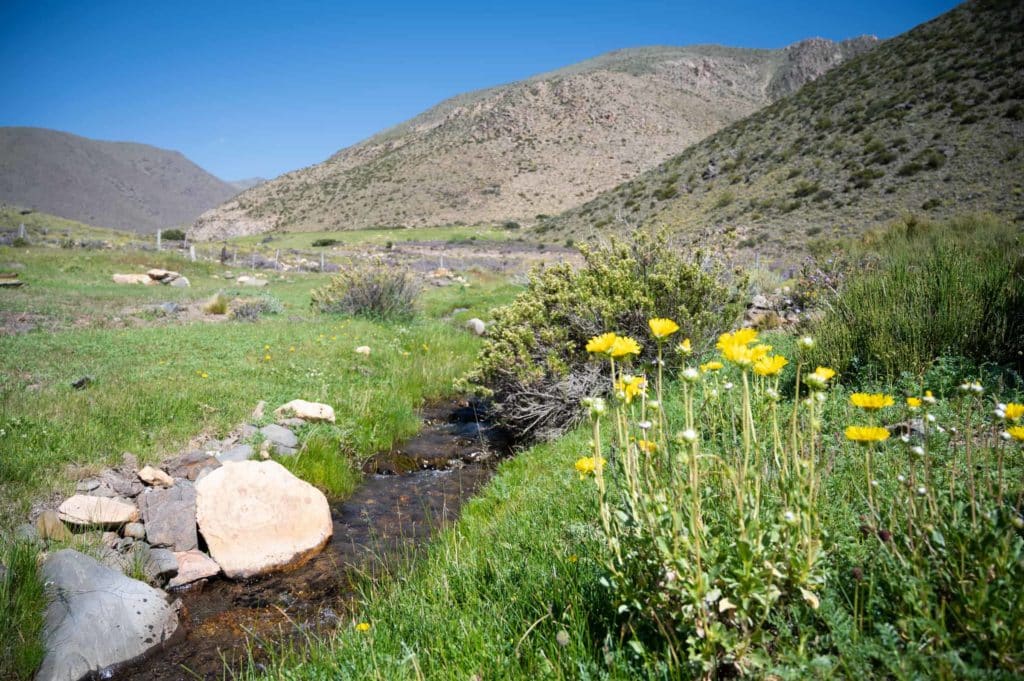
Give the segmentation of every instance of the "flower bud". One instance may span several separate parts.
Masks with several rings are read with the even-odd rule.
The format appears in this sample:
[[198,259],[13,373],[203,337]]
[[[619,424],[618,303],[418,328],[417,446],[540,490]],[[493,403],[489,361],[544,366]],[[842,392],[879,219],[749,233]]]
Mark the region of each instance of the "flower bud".
[[698,437],[697,433],[694,429],[690,428],[680,432],[677,436],[681,440],[690,444],[695,443]]
[[918,445],[911,448],[911,452],[916,456],[923,456],[925,452],[923,447]]
[[688,367],[682,371],[682,378],[686,381],[690,383],[694,383],[698,381],[700,377],[700,372],[696,368]]
[[809,350],[813,348],[815,344],[814,339],[810,336],[802,336],[798,341],[798,347],[803,350]]

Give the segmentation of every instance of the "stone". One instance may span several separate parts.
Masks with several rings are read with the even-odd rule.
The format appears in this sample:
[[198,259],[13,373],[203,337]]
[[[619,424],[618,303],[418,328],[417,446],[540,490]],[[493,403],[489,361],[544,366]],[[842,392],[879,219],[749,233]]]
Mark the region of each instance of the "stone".
[[248,444],[240,444],[219,453],[216,457],[221,463],[230,462],[237,462],[249,460],[255,451],[252,446]]
[[204,451],[195,450],[182,455],[167,463],[165,467],[168,473],[175,478],[183,478],[192,481],[196,480],[198,475],[204,468],[220,466],[220,462],[213,456]]
[[141,495],[139,500],[146,529],[146,539],[153,547],[168,547],[175,551],[187,551],[198,547],[196,527],[196,488],[187,481],[182,480],[170,488],[151,488]]
[[168,582],[167,587],[172,588],[180,587],[197,581],[215,576],[221,572],[220,566],[210,557],[198,550],[194,549],[186,552],[178,552],[174,554],[178,564],[177,574]]
[[257,421],[263,418],[266,405],[266,400],[260,400],[257,404],[252,413],[251,418],[252,421]]
[[138,477],[144,482],[152,486],[157,486],[170,487],[174,485],[174,479],[162,470],[148,465],[138,471]]
[[753,297],[750,306],[751,308],[767,310],[771,308],[770,304],[768,300],[764,295],[759,294],[754,296]]
[[249,439],[258,433],[259,429],[257,427],[250,424],[243,424],[238,427],[238,439],[243,440]]
[[371,348],[368,346],[362,345],[364,346],[359,346],[355,348],[354,352],[361,355],[365,356],[369,356],[371,352]]
[[190,287],[190,283],[187,277],[181,276],[171,281],[169,285],[172,287],[181,288]]
[[114,274],[112,278],[114,283],[119,284],[150,284],[154,281],[146,274]]
[[286,416],[290,414],[304,421],[315,422],[326,422],[335,423],[335,414],[333,408],[327,404],[311,402],[300,399],[295,399],[279,407],[275,411],[275,416]]
[[83,493],[91,492],[100,486],[100,481],[96,479],[89,479],[80,481],[76,485],[76,492]]
[[300,418],[280,418],[277,420],[277,424],[288,428],[300,427],[301,426],[306,425],[307,422]]
[[139,520],[139,512],[137,507],[129,502],[116,499],[92,496],[74,495],[63,502],[58,509],[58,515],[61,520],[75,525],[104,527],[119,526]]
[[61,520],[57,512],[50,510],[45,510],[37,517],[35,528],[40,539],[47,540],[66,541],[71,538],[71,533]]
[[238,463],[227,463],[204,478],[197,486],[197,523],[212,557],[230,578],[241,579],[263,574],[305,561],[319,552],[331,537],[333,529],[329,505],[325,496],[313,486],[295,476],[275,461],[249,461]]
[[16,538],[33,543],[38,542],[41,538],[40,534],[36,526],[30,523],[21,523],[16,527],[15,532]]
[[[145,487],[143,483],[138,479],[136,475],[129,473],[123,474],[114,470],[104,470],[99,477],[100,481],[111,489],[118,495],[126,497],[133,497],[142,492]],[[93,492],[94,497],[97,494]]]
[[164,302],[159,305],[158,308],[163,314],[168,315],[172,315],[176,314],[180,311],[180,307],[177,303],[171,302]]
[[465,327],[475,335],[482,336],[486,334],[486,324],[478,318],[472,318],[466,322]]
[[298,449],[294,447],[289,447],[279,444],[275,443],[273,446],[274,453],[280,456],[294,456],[298,451]]
[[235,281],[241,285],[256,287],[263,287],[269,284],[267,280],[244,275],[237,278]]
[[122,574],[77,551],[66,549],[50,554],[41,568],[48,598],[43,637],[45,651],[41,666],[35,677],[36,681],[74,681],[116,664],[135,659],[170,638],[178,628],[177,608],[167,602],[166,593]]
[[273,444],[281,445],[285,447],[293,448],[298,445],[298,438],[292,431],[287,428],[274,424],[270,424],[260,429],[260,433],[269,441]]
[[179,273],[163,269],[155,268],[148,270],[147,276],[154,280],[161,281],[161,282],[173,280],[181,276]]
[[122,532],[123,536],[131,538],[135,540],[145,540],[146,536],[146,531],[143,523],[129,523],[124,526]]
[[[143,571],[147,578],[152,583],[165,583],[176,575],[179,569],[179,564],[175,553],[165,548],[153,548],[148,550],[148,554],[143,565]],[[140,543],[139,546],[145,546]]]

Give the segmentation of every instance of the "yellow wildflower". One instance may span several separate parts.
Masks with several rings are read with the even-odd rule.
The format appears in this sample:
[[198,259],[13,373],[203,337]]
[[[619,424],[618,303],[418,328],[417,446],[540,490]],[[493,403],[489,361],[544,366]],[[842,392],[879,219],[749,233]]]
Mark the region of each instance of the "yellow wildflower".
[[815,370],[814,373],[822,377],[826,381],[831,379],[837,374],[834,370],[830,368],[818,366]]
[[689,356],[692,352],[692,348],[691,339],[687,338],[677,345],[676,350],[681,354],[685,356]]
[[704,373],[711,372],[715,372],[720,370],[725,366],[720,362],[715,360],[700,365],[700,370]]
[[628,405],[635,397],[643,395],[646,388],[646,379],[642,376],[638,376],[624,375],[620,380],[615,383],[615,390]]
[[637,445],[639,449],[645,453],[649,454],[654,452],[657,448],[657,443],[652,441],[642,439],[637,441]]
[[811,373],[804,377],[804,381],[811,390],[824,390],[827,386],[828,381],[836,375],[835,371],[829,368],[819,366]]
[[370,631],[371,627],[370,623],[364,622],[359,622],[355,627],[356,630],[363,633]]
[[264,361],[269,362],[271,359],[271,355],[269,354],[265,354],[264,359]]
[[648,320],[649,327],[653,336],[658,339],[663,339],[675,333],[679,330],[679,326],[672,320],[665,318],[655,318]]
[[612,347],[617,337],[614,332],[608,332],[594,337],[589,340],[586,346],[586,351],[590,353],[599,354],[607,354]]
[[617,337],[614,340],[611,347],[607,353],[614,358],[620,358],[629,355],[639,355],[641,350],[639,344],[634,339],[627,337]]
[[755,348],[749,348],[750,344],[757,340],[757,333],[754,329],[745,328],[729,333],[725,333],[720,336],[716,347],[726,360],[744,367],[749,366],[755,361],[767,355],[772,347],[765,345],[760,345]]
[[767,356],[755,361],[753,367],[756,374],[763,376],[772,376],[776,375],[788,364],[788,360],[784,357],[780,355],[774,356]]
[[1007,432],[1013,439],[1020,441],[1024,441],[1024,426],[1015,426],[1008,429]]
[[845,430],[845,436],[848,440],[861,443],[880,442],[889,438],[890,434],[887,428],[870,426],[858,426],[850,425]]
[[891,396],[880,393],[873,394],[861,393],[855,393],[850,396],[850,402],[855,406],[870,411],[875,411],[893,405],[894,401]]
[[269,345],[265,345],[264,348],[265,352],[267,350],[270,350],[270,346]]
[[290,346],[289,348],[289,352],[295,352],[295,348],[294,346]]
[[597,471],[598,467],[603,467],[605,460],[603,457],[590,456],[592,457],[580,457],[575,463],[575,469],[579,474],[581,480],[585,478],[587,474],[593,474]]
[[205,379],[208,378],[208,374],[207,372],[203,372],[200,374],[201,378]]
[[911,410],[915,410],[921,407],[922,403],[922,399],[915,397],[906,397],[906,404]]
[[1024,404],[1012,403],[1008,403],[1004,411],[1006,420],[1017,422],[1017,421],[1024,417]]

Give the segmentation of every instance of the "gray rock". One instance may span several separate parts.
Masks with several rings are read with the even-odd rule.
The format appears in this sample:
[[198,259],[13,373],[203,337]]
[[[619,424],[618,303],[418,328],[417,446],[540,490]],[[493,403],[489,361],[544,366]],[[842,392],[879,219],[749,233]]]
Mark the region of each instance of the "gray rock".
[[43,636],[45,652],[41,667],[35,677],[36,681],[73,681],[100,670],[138,657],[167,640],[178,628],[177,608],[168,604],[166,593],[124,575],[77,551],[65,549],[49,555],[41,569],[48,597]]
[[123,536],[138,540],[144,540],[146,536],[145,526],[141,523],[127,523],[123,529]]
[[293,456],[297,453],[298,449],[294,447],[288,447],[275,443],[273,446],[274,453],[280,456]]
[[100,486],[100,481],[94,478],[91,479],[83,480],[76,484],[76,492],[83,493],[89,493],[96,489]]
[[278,420],[278,425],[290,428],[295,427],[299,427],[304,425],[308,422],[300,418],[291,417],[293,418],[286,418]]
[[139,499],[148,542],[155,547],[168,547],[175,551],[186,551],[197,548],[197,534],[195,518],[196,508],[196,497],[194,485],[179,479],[173,487],[165,489],[149,488]]
[[22,523],[15,529],[15,536],[20,539],[30,542],[36,542],[40,540],[40,536],[35,526],[30,523]]
[[182,478],[193,481],[197,478],[201,470],[210,466],[217,467],[221,464],[216,458],[208,454],[204,451],[195,450],[182,455],[168,463],[165,469],[173,478]]
[[133,546],[136,544],[136,540],[131,537],[121,537],[113,544],[113,550],[121,554],[125,554],[132,550]]
[[753,297],[751,302],[750,307],[757,309],[771,309],[770,304],[767,298],[763,295],[758,294]]
[[186,276],[179,276],[171,281],[169,285],[172,287],[177,287],[181,288],[186,287],[190,287],[190,283]]
[[289,429],[275,424],[271,424],[260,429],[260,431],[267,440],[276,445],[280,445],[290,448],[295,448],[298,444],[298,437]]
[[166,302],[159,305],[158,308],[166,315],[172,315],[177,313],[180,308],[178,304],[173,302]]
[[482,336],[486,333],[486,324],[478,318],[472,318],[466,322],[465,327],[475,335]]
[[[130,498],[136,496],[142,492],[145,486],[133,473],[125,474],[112,470],[107,470],[99,475],[100,482],[105,484],[118,495]],[[106,496],[96,494],[95,489],[91,496]]]
[[148,550],[148,556],[144,564],[144,571],[148,580],[152,583],[164,584],[170,579],[176,575],[178,571],[178,559],[172,551],[162,548],[153,548]]
[[257,427],[250,424],[242,424],[238,430],[240,439],[246,440],[254,436],[254,435],[260,431]]
[[249,460],[252,456],[254,451],[252,446],[247,444],[241,444],[219,453],[216,458],[222,463],[230,461],[233,462]]
[[208,467],[202,469],[197,476],[194,483],[197,483],[217,468],[209,465]]

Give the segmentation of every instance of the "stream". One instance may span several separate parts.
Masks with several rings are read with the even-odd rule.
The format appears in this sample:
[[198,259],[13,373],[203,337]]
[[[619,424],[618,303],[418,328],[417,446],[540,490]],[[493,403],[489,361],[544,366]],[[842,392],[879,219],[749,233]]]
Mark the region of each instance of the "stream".
[[493,474],[495,460],[511,451],[509,438],[499,429],[488,424],[473,405],[447,403],[423,409],[421,432],[391,451],[374,455],[364,463],[364,480],[348,499],[330,504],[335,533],[322,552],[308,562],[292,570],[243,581],[217,578],[171,594],[182,601],[179,633],[163,647],[141,660],[99,673],[99,678],[121,681],[187,681],[228,678],[247,663],[250,650],[256,663],[266,658],[266,649],[286,643],[300,643],[305,634],[328,635],[335,627],[348,625],[357,596],[356,585],[367,576],[375,576],[400,564],[437,531],[455,520],[463,502],[472,497]]

